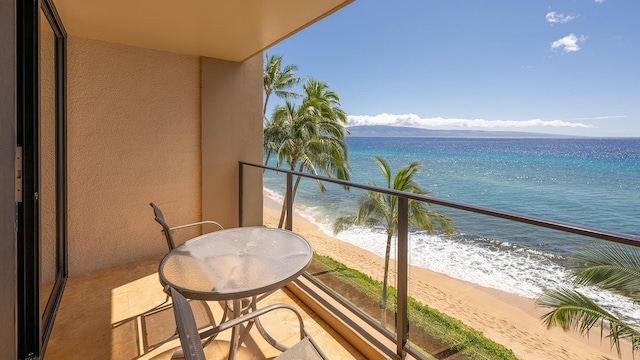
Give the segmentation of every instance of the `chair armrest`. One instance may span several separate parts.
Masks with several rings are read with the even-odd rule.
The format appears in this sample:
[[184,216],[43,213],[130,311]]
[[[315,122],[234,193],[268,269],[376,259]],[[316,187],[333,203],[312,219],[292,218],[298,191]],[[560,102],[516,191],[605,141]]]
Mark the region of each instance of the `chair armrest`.
[[205,339],[215,334],[254,319],[271,311],[279,309],[286,309],[292,311],[297,316],[300,327],[300,339],[304,339],[307,334],[304,325],[302,317],[298,311],[293,307],[287,304],[272,304],[236,318],[235,319],[231,319],[217,326],[200,333],[201,339]]
[[202,221],[200,222],[199,222],[172,227],[170,229],[171,231],[185,228],[199,225],[208,224],[213,224],[217,226],[222,230],[224,229],[220,223],[213,221]]

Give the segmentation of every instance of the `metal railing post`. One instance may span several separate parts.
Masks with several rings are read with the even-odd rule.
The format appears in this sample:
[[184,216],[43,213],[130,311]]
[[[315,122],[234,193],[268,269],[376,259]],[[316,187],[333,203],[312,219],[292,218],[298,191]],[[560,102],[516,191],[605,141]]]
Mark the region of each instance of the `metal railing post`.
[[409,249],[408,244],[408,198],[404,197],[398,197],[398,229],[397,238],[398,242],[397,257],[398,266],[397,277],[397,321],[396,325],[397,341],[397,349],[396,353],[403,359],[404,347],[407,341],[409,328],[407,302],[408,292],[408,253]]
[[293,174],[287,172],[286,182],[287,180],[286,187],[286,196],[285,196],[287,216],[286,217],[285,229],[292,231],[293,213],[293,202],[292,195],[293,185],[292,187],[293,179]]

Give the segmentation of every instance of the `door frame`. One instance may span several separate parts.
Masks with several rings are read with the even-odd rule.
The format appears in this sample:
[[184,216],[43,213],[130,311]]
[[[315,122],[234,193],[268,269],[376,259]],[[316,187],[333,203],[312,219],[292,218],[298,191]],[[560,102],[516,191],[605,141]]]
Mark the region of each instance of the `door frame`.
[[0,346],[0,354],[11,359],[17,359],[17,305],[17,254],[16,211],[16,171],[15,167],[17,131],[16,127],[17,111],[17,81],[16,62],[17,58],[16,39],[17,32],[16,1],[0,1],[0,58],[0,113],[0,249],[0,314]]

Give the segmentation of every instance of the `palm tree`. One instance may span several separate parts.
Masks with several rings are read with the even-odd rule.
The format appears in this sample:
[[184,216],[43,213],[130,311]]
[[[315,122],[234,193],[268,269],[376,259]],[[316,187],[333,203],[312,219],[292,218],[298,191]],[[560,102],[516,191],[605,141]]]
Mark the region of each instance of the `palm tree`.
[[[309,77],[303,87],[306,106],[313,106],[321,115],[323,117],[332,119],[343,124],[347,124],[347,117],[345,112],[341,108],[339,95],[334,91],[330,89],[328,83]],[[347,133],[349,132],[345,129]]]
[[[344,137],[347,130],[345,126],[346,122],[346,115],[340,107],[339,96],[324,82],[309,78],[307,83],[303,87],[305,96],[299,107],[288,101],[285,105],[276,108],[272,116],[272,126],[265,128],[265,138],[272,139],[278,158],[278,166],[286,163],[290,170],[307,171],[315,175],[322,173],[327,176],[345,180],[349,180],[350,166],[348,160],[348,153]],[[301,179],[298,175],[291,193],[285,194],[285,203],[290,196],[293,202]],[[286,212],[286,208],[283,203],[279,227],[283,225]],[[327,190],[321,182],[317,181],[321,191]]]
[[265,57],[265,63],[263,73],[263,86],[265,94],[263,113],[263,116],[266,116],[267,104],[271,94],[275,94],[277,97],[286,99],[299,97],[300,94],[288,90],[301,82],[301,78],[296,77],[295,74],[298,69],[297,65],[292,64],[282,67],[282,63],[283,57],[279,55],[271,55],[267,54]]
[[[369,191],[359,198],[357,214],[342,216],[336,219],[333,225],[334,235],[355,225],[380,226],[384,228],[387,236],[383,285],[380,303],[380,308],[384,310],[386,306],[386,292],[387,288],[391,242],[393,236],[398,232],[398,197],[373,191]],[[372,157],[384,175],[387,188],[407,192],[423,195],[431,195],[428,191],[422,189],[415,179],[416,174],[421,166],[416,160],[407,166],[401,167],[394,176],[386,160],[377,156]],[[409,225],[418,227],[432,233],[437,226],[447,234],[453,234],[454,223],[452,219],[440,213],[432,211],[425,205],[431,205],[420,201],[408,199],[408,219]],[[369,181],[370,185],[377,186],[374,181]]]
[[[275,121],[275,117],[274,120],[269,121],[265,121],[264,127],[263,134],[264,151],[266,152],[266,156],[264,161],[264,165],[267,166],[269,162],[272,153],[277,153],[278,148],[283,141],[286,134],[282,125],[280,121]],[[277,107],[274,111],[274,117],[278,109]]]
[[300,83],[301,79],[295,76],[298,67],[293,64],[282,66],[282,56],[276,55],[267,55],[265,57],[265,63],[263,73],[264,104],[263,108],[264,136],[264,147],[267,154],[265,164],[267,166],[270,156],[279,142],[279,133],[277,127],[266,118],[267,105],[271,95],[273,94],[280,98],[293,98],[300,97],[300,94],[288,90]]
[[[635,303],[640,302],[640,249],[633,247],[615,244],[593,244],[576,252],[570,259],[570,268],[573,273],[573,285],[592,286],[618,294],[631,300]],[[633,352],[640,350],[640,331],[600,306],[578,291],[564,287],[546,290],[537,300],[537,305],[554,309],[542,316],[543,323],[549,328],[557,326],[565,330],[571,330],[578,331],[582,336],[587,335],[594,325],[599,324],[601,328],[601,338],[608,337],[612,345],[615,345],[620,357],[620,341],[627,338],[631,343]],[[605,326],[609,328],[608,335],[604,334]]]

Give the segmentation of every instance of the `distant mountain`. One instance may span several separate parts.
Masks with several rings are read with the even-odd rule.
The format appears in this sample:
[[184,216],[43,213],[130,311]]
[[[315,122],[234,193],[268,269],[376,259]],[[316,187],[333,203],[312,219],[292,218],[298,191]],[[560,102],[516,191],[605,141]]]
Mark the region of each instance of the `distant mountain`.
[[452,138],[580,138],[579,136],[559,135],[538,133],[507,131],[493,131],[471,130],[437,130],[407,127],[378,125],[373,125],[369,126],[352,126],[347,128],[351,132],[350,136],[359,137],[429,137]]

